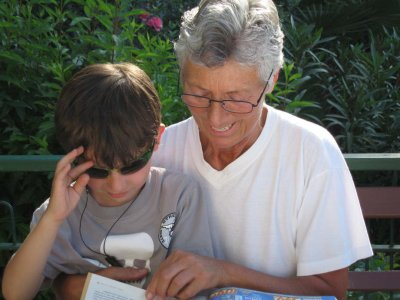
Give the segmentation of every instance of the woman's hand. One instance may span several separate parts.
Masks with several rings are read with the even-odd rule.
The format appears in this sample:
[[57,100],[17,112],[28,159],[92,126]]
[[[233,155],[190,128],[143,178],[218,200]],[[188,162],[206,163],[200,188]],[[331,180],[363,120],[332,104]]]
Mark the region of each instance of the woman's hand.
[[223,267],[220,266],[220,261],[211,258],[198,255],[180,250],[176,250],[162,262],[159,268],[156,272],[147,288],[146,297],[149,300],[156,298],[161,299],[171,297],[186,299],[191,298],[203,290],[219,286],[222,284],[223,274]]

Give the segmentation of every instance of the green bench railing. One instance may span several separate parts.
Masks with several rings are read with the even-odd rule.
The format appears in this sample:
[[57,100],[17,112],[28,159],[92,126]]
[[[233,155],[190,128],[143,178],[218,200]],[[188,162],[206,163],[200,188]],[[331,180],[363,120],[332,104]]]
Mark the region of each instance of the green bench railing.
[[[49,171],[53,171],[58,160],[63,156],[59,155],[0,155],[0,172],[17,172],[22,171],[26,172]],[[400,153],[375,153],[365,154],[353,153],[351,154],[344,154],[347,163],[351,171],[363,170],[365,171],[372,170],[400,170]]]
[[[364,216],[368,225],[368,219],[373,218],[390,219],[391,225],[389,236],[389,243],[386,245],[373,245],[374,250],[387,253],[399,253],[400,246],[400,242],[394,240],[395,230],[393,221],[400,218],[400,187],[357,187],[357,190]],[[391,261],[390,271],[381,272],[365,270],[365,271],[350,272],[349,287],[349,291],[400,291],[400,271],[394,271],[394,265]],[[57,161],[63,156],[59,155],[0,155],[0,172],[50,172],[54,171]],[[400,153],[380,153],[360,154],[344,154],[346,161],[351,171],[400,171]],[[10,229],[12,240],[11,242],[0,241],[0,250],[13,250],[18,248],[20,244],[16,239],[16,232],[13,208],[8,201],[0,201],[0,204],[7,208],[11,220],[10,225]],[[391,298],[393,299],[393,292],[391,292]]]
[[357,153],[353,153],[349,154],[344,154],[347,163],[351,171],[360,171],[358,170],[367,171],[374,171],[372,170],[381,171],[396,170],[400,170],[400,153],[369,153],[365,154]]
[[0,155],[0,172],[38,172],[42,171],[47,172],[55,171],[55,167],[58,161],[62,156],[60,155]]

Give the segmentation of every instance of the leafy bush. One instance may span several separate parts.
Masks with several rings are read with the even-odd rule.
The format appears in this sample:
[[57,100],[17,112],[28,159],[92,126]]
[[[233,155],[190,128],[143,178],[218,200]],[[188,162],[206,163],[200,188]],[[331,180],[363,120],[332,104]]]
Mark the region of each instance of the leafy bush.
[[294,64],[293,71],[302,74],[304,80],[295,93],[303,93],[302,98],[314,103],[312,110],[307,109],[312,119],[328,128],[336,138],[343,152],[396,152],[399,148],[399,105],[400,100],[399,59],[400,41],[398,33],[400,29],[400,5],[398,1],[387,0],[384,4],[376,0],[363,1],[359,0],[346,1],[338,0],[327,1],[305,0],[284,0],[279,8],[282,16],[285,35],[285,55],[287,60]]
[[[0,143],[0,154],[58,154],[63,153],[54,136],[53,113],[55,102],[63,84],[79,69],[91,63],[130,61],[142,67],[152,79],[159,93],[162,103],[163,120],[167,125],[185,119],[189,114],[178,95],[178,68],[173,54],[171,41],[177,38],[180,18],[183,11],[197,4],[197,0],[152,1],[104,0],[38,0],[16,1],[0,1]],[[281,0],[279,6],[285,38],[285,63],[273,94],[268,96],[268,102],[272,105],[327,127],[336,138],[343,152],[397,152],[400,147],[400,56],[400,6],[398,0],[390,0],[383,4],[377,0],[334,0],[330,1],[308,0]],[[0,175],[0,199],[9,199],[15,208],[19,241],[28,233],[28,225],[33,209],[49,195],[51,174],[4,174]],[[357,182],[378,182],[382,184],[399,184],[399,174],[379,174],[370,175],[354,174]],[[147,25],[143,15],[160,17],[164,23],[161,30]],[[0,218],[0,240],[9,239],[7,218]],[[0,252],[0,266],[4,265],[10,253]],[[377,225],[377,235],[382,235]]]
[[345,152],[395,152],[399,150],[400,114],[400,86],[397,78],[400,68],[400,58],[398,54],[400,50],[399,36],[395,30],[391,31],[386,30],[384,35],[374,37],[371,33],[369,45],[356,44],[345,47],[338,47],[337,72],[336,76],[328,78],[327,88],[329,95],[325,107],[326,115],[324,119],[326,126],[335,132],[337,139]]

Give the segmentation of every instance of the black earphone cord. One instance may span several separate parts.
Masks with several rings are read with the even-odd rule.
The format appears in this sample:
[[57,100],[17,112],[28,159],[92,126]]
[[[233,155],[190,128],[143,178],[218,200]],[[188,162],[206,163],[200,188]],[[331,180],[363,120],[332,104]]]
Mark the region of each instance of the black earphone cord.
[[86,202],[83,210],[81,214],[79,225],[79,232],[81,240],[86,248],[90,250],[92,252],[97,254],[104,255],[106,260],[106,261],[111,264],[109,265],[122,267],[123,265],[113,256],[107,254],[105,246],[107,238],[109,235],[111,231],[116,224],[123,216],[133,204],[134,200],[132,200],[128,207],[127,207],[111,226],[107,232],[105,238],[104,237],[103,249],[103,253],[94,250],[85,243],[87,242],[84,241],[81,228],[82,228],[82,224],[83,216],[86,210],[88,203],[88,191],[86,188]]

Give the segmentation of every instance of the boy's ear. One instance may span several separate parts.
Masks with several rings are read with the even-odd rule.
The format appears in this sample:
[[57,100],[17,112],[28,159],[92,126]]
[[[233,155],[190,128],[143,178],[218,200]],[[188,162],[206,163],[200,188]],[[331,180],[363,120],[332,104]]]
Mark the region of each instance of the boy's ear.
[[160,143],[161,138],[165,130],[165,124],[161,123],[159,127],[159,128],[156,144],[154,148],[154,150],[157,150]]

